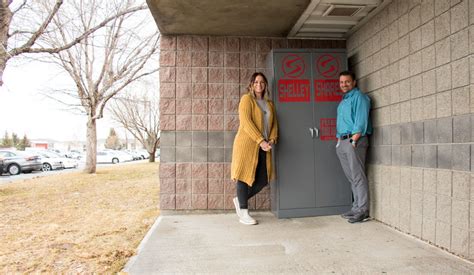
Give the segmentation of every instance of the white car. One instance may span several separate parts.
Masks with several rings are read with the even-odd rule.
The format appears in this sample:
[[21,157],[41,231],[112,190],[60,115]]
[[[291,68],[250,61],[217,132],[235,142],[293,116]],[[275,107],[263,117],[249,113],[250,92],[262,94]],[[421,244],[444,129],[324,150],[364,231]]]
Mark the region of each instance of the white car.
[[114,150],[104,150],[102,151],[97,151],[97,163],[109,163],[116,164],[122,162],[130,161],[134,159],[132,157],[131,155]]
[[33,151],[33,152],[41,157],[41,160],[43,164],[43,171],[48,171],[67,168],[77,168],[79,163],[75,160],[64,157],[63,157],[57,153],[50,151]]

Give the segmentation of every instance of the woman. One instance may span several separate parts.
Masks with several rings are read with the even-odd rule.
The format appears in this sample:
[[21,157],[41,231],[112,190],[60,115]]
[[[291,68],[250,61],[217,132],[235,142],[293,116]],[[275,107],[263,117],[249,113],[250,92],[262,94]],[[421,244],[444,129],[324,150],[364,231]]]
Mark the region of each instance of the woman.
[[242,96],[239,106],[239,115],[240,125],[234,141],[232,157],[231,172],[231,176],[237,185],[237,196],[233,200],[236,210],[240,222],[247,225],[254,225],[258,222],[250,216],[248,212],[248,200],[255,195],[273,179],[271,150],[277,139],[277,124],[274,106],[272,102],[268,99],[268,83],[266,78],[263,73],[258,72],[253,74],[247,89],[248,93]]

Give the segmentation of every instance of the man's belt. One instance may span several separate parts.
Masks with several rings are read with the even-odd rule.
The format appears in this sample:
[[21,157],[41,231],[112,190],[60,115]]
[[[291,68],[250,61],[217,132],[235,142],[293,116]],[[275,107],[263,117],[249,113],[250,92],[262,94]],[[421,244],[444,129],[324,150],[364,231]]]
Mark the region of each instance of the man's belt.
[[341,135],[340,138],[342,140],[344,140],[352,137],[354,135],[352,134],[344,134],[346,135]]

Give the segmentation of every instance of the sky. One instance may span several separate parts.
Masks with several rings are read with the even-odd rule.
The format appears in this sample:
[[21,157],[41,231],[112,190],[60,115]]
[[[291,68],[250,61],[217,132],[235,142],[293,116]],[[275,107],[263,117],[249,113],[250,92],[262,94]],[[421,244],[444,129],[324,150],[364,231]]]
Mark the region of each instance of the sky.
[[[26,134],[29,139],[50,139],[61,141],[86,140],[86,125],[87,119],[85,115],[78,115],[66,110],[65,106],[43,95],[53,88],[63,85],[69,85],[67,77],[58,70],[55,66],[32,60],[22,60],[21,63],[15,62],[9,63],[4,74],[4,85],[0,87],[0,138],[2,138],[6,130],[11,135],[12,131],[22,137]],[[99,139],[107,137],[109,132],[110,128],[115,128],[120,136],[124,138],[124,131],[111,119],[109,114],[106,113],[104,118],[98,120],[97,127],[97,134]]]

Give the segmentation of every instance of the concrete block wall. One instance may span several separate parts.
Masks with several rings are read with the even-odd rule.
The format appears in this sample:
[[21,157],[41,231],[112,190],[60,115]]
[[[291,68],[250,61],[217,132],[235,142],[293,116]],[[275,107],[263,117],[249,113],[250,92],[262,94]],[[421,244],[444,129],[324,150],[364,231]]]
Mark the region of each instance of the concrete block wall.
[[[238,113],[238,106],[241,95],[245,92],[250,76],[256,71],[266,72],[265,58],[272,49],[283,48],[346,48],[345,41],[303,40],[292,40],[276,38],[225,37],[173,35],[174,36],[162,36],[160,43],[160,121],[161,125],[160,206],[164,210],[218,210],[233,209],[232,199],[235,195],[235,185],[230,179],[230,164],[233,140],[239,124]],[[251,201],[249,207],[253,209],[270,209],[270,189],[266,188]]]
[[377,219],[395,228],[469,259],[474,259],[474,65],[474,0],[395,0],[348,39],[347,46],[351,65],[358,75],[358,84],[373,100],[372,118],[375,129],[371,139],[368,170],[371,191],[372,215]]

